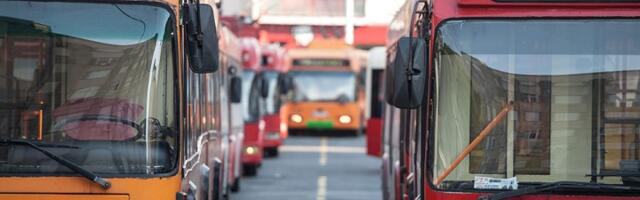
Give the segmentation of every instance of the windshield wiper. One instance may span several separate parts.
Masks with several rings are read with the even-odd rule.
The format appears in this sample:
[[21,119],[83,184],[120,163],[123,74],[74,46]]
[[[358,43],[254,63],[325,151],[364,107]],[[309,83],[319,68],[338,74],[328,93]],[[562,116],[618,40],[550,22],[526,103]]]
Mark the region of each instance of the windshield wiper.
[[48,157],[76,172],[82,176],[95,183],[99,185],[106,190],[111,187],[111,183],[107,180],[98,176],[94,173],[74,163],[56,155],[49,151],[31,142],[24,140],[4,139],[0,139],[0,143],[20,145],[28,146],[39,151]]
[[610,185],[594,183],[579,182],[563,181],[559,181],[540,185],[527,187],[511,191],[502,192],[491,195],[478,197],[478,200],[498,200],[529,194],[533,194],[559,189],[569,189],[592,190],[596,191],[599,190],[609,190],[630,191],[628,190],[640,191],[640,188],[630,186]]

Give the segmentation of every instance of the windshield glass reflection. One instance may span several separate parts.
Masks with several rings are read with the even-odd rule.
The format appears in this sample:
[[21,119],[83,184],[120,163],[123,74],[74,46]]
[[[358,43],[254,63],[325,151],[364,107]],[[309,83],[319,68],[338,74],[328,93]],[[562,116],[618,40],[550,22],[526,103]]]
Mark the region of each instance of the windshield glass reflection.
[[[177,140],[174,101],[172,27],[175,23],[170,20],[171,16],[167,10],[155,6],[88,3],[34,2],[2,1],[0,5],[0,96],[0,138],[19,139],[32,141],[60,156],[98,174],[155,174],[168,172],[175,168],[177,154],[175,149]],[[17,173],[70,174],[74,172],[34,150],[24,146],[0,146],[0,173]]]
[[294,94],[293,101],[299,102],[316,101],[329,101],[350,102],[355,101],[356,95],[356,75],[352,72],[330,71],[293,71],[289,73],[293,78],[293,88]]
[[639,171],[640,157],[640,140],[637,133],[640,128],[640,36],[640,23],[636,20],[482,20],[448,21],[438,30],[436,38],[435,61],[436,78],[435,147],[433,172],[437,177],[498,113],[509,102],[513,102],[513,109],[445,180],[439,187],[446,188],[465,187],[460,183],[473,181],[476,176],[507,178],[517,176],[519,182],[589,181],[612,184],[633,183],[632,179],[610,176],[603,178],[592,179],[591,175]]

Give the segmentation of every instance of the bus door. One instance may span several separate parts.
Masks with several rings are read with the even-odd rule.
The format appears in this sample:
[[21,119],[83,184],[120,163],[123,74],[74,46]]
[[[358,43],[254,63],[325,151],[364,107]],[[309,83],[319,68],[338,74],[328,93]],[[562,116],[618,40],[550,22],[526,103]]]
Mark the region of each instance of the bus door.
[[369,100],[368,108],[369,112],[369,117],[366,123],[367,145],[367,154],[373,156],[378,157],[382,157],[382,118],[384,102],[383,90],[384,82],[384,69],[371,69],[371,77],[367,77],[368,81],[371,85],[370,90],[367,97]]

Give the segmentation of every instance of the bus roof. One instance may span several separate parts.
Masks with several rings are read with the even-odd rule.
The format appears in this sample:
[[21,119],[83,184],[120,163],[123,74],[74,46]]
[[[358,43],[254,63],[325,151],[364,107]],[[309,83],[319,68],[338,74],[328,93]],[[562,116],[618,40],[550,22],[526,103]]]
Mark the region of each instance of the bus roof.
[[[299,48],[297,49],[290,49],[288,55],[287,64],[289,65],[288,69],[318,69],[337,70],[341,68],[345,68],[344,66],[348,65],[352,71],[359,71],[362,65],[366,64],[367,54],[365,51],[352,48],[332,49],[321,49]],[[331,65],[319,66],[321,65],[311,66],[311,65],[302,67],[295,64],[296,60],[307,59],[326,60],[335,63],[339,65]]]
[[240,37],[242,62],[243,68],[257,71],[260,67],[261,49],[258,40],[255,38],[248,38],[244,37],[246,38],[241,38]]
[[240,41],[227,27],[223,26],[220,32],[220,48],[223,53],[227,54],[234,59],[238,61],[241,61],[242,52],[242,48],[240,45]]
[[368,67],[372,69],[384,69],[386,64],[386,48],[384,47],[375,47],[371,49],[370,49],[368,53],[367,67]]
[[287,71],[288,65],[286,64],[287,56],[287,50],[284,48],[276,44],[266,45],[262,46],[262,53],[261,66],[265,69],[273,70],[283,72]]

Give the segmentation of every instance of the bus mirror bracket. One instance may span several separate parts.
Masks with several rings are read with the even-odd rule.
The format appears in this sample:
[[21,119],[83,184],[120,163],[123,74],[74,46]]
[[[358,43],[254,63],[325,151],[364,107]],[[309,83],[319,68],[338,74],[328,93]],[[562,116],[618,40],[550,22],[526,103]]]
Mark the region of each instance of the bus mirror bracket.
[[214,10],[209,4],[201,4],[197,1],[194,3],[187,3],[182,6],[185,31],[185,42],[187,51],[187,55],[191,70],[197,73],[211,73],[217,71],[219,63],[219,43],[216,26]]
[[260,79],[260,96],[263,98],[267,98],[269,94],[269,83],[264,77]]
[[242,94],[241,96],[242,90],[242,80],[240,77],[236,76],[235,76],[231,78],[230,87],[230,98],[232,103],[240,103],[242,99]]
[[385,99],[389,104],[399,108],[408,108],[406,109],[417,108],[423,104],[428,65],[428,49],[427,42],[421,38],[401,37],[396,43],[391,51],[395,51],[390,57],[387,69],[386,78],[386,82]]
[[280,89],[279,93],[284,94],[288,93],[288,92],[291,88],[290,78],[289,77],[285,75],[282,75],[278,77],[279,91]]

